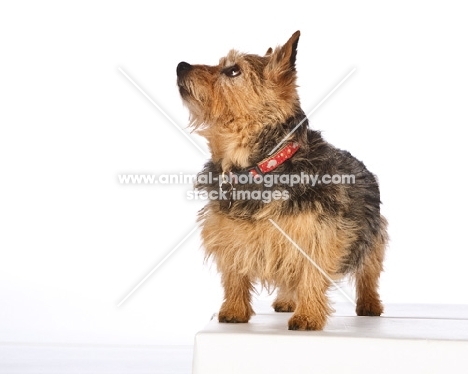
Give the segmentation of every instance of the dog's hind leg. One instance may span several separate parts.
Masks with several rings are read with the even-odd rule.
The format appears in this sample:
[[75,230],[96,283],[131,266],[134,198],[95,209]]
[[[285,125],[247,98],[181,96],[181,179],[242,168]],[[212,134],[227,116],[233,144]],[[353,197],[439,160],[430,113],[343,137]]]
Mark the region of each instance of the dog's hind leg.
[[383,312],[383,308],[378,291],[378,286],[380,274],[383,269],[382,263],[384,258],[385,244],[384,240],[379,242],[366,257],[360,267],[356,271],[354,275],[355,279],[357,299],[356,312],[357,316],[380,316]]
[[251,306],[251,292],[253,287],[251,281],[247,276],[238,274],[233,271],[222,273],[222,281],[225,295],[225,299],[219,312],[218,318],[219,322],[234,323],[247,323],[254,312]]
[[279,287],[276,298],[272,305],[276,312],[294,312],[296,305],[295,296],[294,292],[283,287]]

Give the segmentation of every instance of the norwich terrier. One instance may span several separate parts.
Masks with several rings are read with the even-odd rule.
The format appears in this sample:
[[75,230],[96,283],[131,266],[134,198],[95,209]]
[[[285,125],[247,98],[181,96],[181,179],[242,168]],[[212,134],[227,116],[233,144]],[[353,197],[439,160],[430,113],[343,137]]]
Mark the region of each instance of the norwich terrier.
[[218,315],[219,322],[246,323],[254,313],[251,304],[251,295],[255,282],[279,289],[273,307],[276,312],[294,312],[288,323],[290,330],[322,330],[332,310],[326,293],[329,287],[345,275],[350,275],[356,284],[356,314],[367,316],[379,316],[384,310],[377,290],[387,241],[386,220],[380,213],[380,194],[377,179],[363,164],[348,152],[336,148],[324,140],[319,132],[309,128],[297,94],[295,63],[300,32],[296,31],[283,46],[268,50],[264,56],[241,53],[232,49],[216,66],[196,65],[180,62],[177,67],[177,82],[181,97],[189,110],[191,126],[207,140],[212,155],[199,176],[196,188],[209,196],[208,202],[198,215],[202,230],[202,241],[207,257],[213,258],[222,276],[224,300]]

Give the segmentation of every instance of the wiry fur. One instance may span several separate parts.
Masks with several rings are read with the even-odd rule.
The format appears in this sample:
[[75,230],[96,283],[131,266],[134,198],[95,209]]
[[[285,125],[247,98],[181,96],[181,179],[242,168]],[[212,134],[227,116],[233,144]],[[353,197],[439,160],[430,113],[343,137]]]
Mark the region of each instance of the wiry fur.
[[[254,282],[259,281],[264,285],[279,287],[278,294],[273,306],[277,312],[294,312],[289,322],[289,328],[301,330],[322,329],[331,310],[326,294],[331,282],[271,223],[270,218],[289,235],[326,274],[334,280],[351,273],[357,284],[357,315],[380,315],[383,309],[378,293],[378,285],[387,239],[386,222],[380,213],[380,198],[378,184],[374,175],[367,170],[363,164],[348,153],[332,146],[323,139],[320,133],[309,128],[297,96],[295,63],[300,33],[296,31],[285,45],[267,51],[265,57],[231,51],[215,66],[180,64],[177,69],[179,91],[189,109],[192,126],[207,139],[212,157],[201,172],[218,176],[223,172],[242,172],[246,168],[259,162],[299,123],[304,122],[290,138],[301,145],[294,156],[272,171],[271,174],[340,174],[355,175],[355,184],[330,184],[313,186],[309,184],[264,186],[256,184],[240,184],[235,186],[237,190],[279,190],[288,192],[290,199],[267,202],[260,200],[234,200],[230,209],[222,209],[218,201],[210,201],[200,213],[199,220],[202,226],[202,239],[207,256],[213,257],[221,274],[225,293],[225,300],[219,313],[219,322],[247,322],[253,313],[250,300]],[[218,181],[208,184],[198,184],[197,189],[204,191],[218,191]]]

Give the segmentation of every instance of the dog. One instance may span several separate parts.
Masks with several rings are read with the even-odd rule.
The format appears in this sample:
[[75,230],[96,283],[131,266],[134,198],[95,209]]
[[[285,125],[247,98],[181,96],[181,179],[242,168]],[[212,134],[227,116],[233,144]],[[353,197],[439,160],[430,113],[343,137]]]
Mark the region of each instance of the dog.
[[[301,107],[297,91],[296,57],[300,31],[296,31],[284,45],[268,49],[264,56],[231,51],[214,66],[179,63],[176,70],[179,93],[190,114],[190,126],[206,140],[212,156],[198,176],[195,188],[210,197],[199,214],[202,242],[207,257],[214,259],[224,287],[224,301],[218,314],[219,322],[246,323],[254,313],[251,304],[251,295],[257,282],[263,286],[277,288],[277,294],[272,306],[276,312],[294,312],[288,322],[289,330],[322,330],[332,310],[326,292],[335,282],[349,275],[356,285],[356,313],[360,316],[380,316],[384,309],[377,290],[388,240],[386,219],[380,213],[380,194],[377,179],[363,164],[348,152],[339,149],[326,142],[319,132],[309,128],[308,121]],[[330,183],[344,175],[353,177],[352,183]],[[311,183],[310,176],[320,176],[319,183]]]

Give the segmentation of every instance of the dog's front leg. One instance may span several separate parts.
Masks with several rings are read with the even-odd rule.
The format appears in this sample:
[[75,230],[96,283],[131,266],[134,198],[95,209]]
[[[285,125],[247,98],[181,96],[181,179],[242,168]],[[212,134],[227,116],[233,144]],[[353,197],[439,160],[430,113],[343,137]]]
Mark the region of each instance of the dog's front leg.
[[232,271],[222,272],[222,280],[225,296],[223,303],[218,316],[219,322],[234,323],[246,323],[254,313],[251,304],[251,296],[252,284],[250,280],[247,276],[238,274],[231,270]]
[[297,288],[297,306],[293,315],[288,322],[289,330],[322,330],[326,323],[328,317],[332,311],[330,307],[326,293],[329,287],[329,281],[318,269],[308,266],[304,271]]

